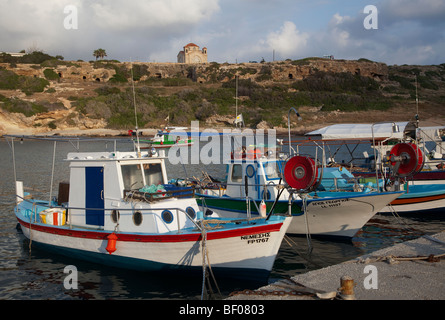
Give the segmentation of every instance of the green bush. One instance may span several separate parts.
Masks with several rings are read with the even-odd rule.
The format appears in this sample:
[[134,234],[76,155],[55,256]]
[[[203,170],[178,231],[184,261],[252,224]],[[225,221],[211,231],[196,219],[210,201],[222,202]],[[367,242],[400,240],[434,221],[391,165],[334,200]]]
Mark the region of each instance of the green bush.
[[422,88],[434,90],[438,90],[439,88],[439,86],[428,78],[429,77],[423,76],[418,76],[418,78],[417,79],[419,84]]
[[31,76],[20,76],[9,70],[3,69],[0,68],[0,89],[12,90],[16,90],[18,89],[22,90],[25,94],[29,95],[35,92],[43,92],[45,88],[50,83],[46,79],[30,77]]
[[129,81],[127,79],[124,75],[120,74],[116,74],[111,78],[110,78],[109,82],[112,83],[125,83]]
[[19,78],[19,86],[20,88],[25,94],[30,95],[35,92],[42,92],[46,89],[44,88],[49,85],[49,83],[46,79],[22,76],[20,77]]
[[59,79],[59,75],[52,69],[45,69],[44,71],[44,75],[47,80],[57,80]]
[[48,108],[42,105],[22,100],[16,98],[12,98],[4,101],[3,100],[2,108],[12,113],[22,113],[26,116],[29,117],[34,115],[38,113],[47,112],[48,112]]
[[95,89],[94,91],[100,95],[106,96],[112,94],[117,94],[121,92],[121,90],[120,89],[116,87],[112,87],[105,85],[105,86]]
[[10,90],[14,90],[19,88],[19,76],[13,72],[12,71],[1,68],[0,69],[0,89]]
[[389,75],[389,80],[399,82],[402,88],[410,90],[415,90],[415,88],[414,83],[413,85],[414,80],[400,76],[392,74]]
[[31,64],[40,64],[48,60],[54,60],[55,58],[47,54],[40,51],[34,51],[34,52],[27,54],[26,54],[22,57],[18,58],[18,63]]

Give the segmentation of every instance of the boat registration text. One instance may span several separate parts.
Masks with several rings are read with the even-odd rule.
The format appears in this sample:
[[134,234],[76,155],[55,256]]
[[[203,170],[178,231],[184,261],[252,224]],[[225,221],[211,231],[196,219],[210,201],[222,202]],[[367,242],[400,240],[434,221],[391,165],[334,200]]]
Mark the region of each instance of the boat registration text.
[[349,199],[345,198],[347,199],[339,199],[322,201],[312,202],[311,204],[314,206],[318,206],[322,208],[329,208],[341,206],[344,203],[349,201]]
[[268,242],[270,236],[270,232],[266,232],[268,233],[262,233],[258,234],[241,236],[241,240],[247,240],[247,244],[261,243],[265,243]]

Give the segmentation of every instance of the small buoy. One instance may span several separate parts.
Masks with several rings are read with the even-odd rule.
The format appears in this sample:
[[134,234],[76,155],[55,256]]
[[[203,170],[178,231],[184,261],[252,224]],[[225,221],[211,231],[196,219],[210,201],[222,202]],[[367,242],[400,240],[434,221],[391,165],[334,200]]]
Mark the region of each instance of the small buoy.
[[107,236],[108,242],[106,249],[109,253],[110,254],[111,254],[116,251],[116,242],[118,238],[117,237],[115,233],[113,231],[113,233]]
[[265,217],[266,217],[266,213],[267,213],[266,209],[266,205],[264,199],[263,199],[260,204],[260,216]]

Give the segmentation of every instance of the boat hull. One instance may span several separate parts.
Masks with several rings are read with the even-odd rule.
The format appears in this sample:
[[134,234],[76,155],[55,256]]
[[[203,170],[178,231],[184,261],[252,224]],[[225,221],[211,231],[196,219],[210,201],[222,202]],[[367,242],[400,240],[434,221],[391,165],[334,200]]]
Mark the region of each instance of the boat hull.
[[[120,268],[154,272],[183,271],[202,271],[203,267],[203,238],[200,232],[179,233],[162,235],[146,235],[138,233],[117,233],[118,239],[116,245],[117,250],[110,255],[106,249],[108,242],[107,237],[112,231],[87,230],[71,229],[67,226],[49,226],[39,223],[27,223],[24,218],[17,217],[25,237],[31,240],[32,244],[50,251],[92,262]],[[205,243],[209,260],[213,271],[217,274],[234,278],[244,278],[248,276],[250,280],[265,280],[271,271],[283,237],[290,222],[290,218],[280,219],[266,223],[258,222],[247,227],[207,231]]]
[[[307,207],[306,212],[303,208],[303,200],[294,200],[292,203],[292,221],[287,231],[288,234],[301,235],[309,234],[315,236],[342,238],[352,238],[372,217],[389,203],[402,194],[400,192],[378,193],[372,193],[366,194],[350,192],[327,192],[322,194],[318,193],[321,198],[316,199],[312,198],[307,200]],[[246,208],[246,201],[241,199],[233,199],[222,197],[216,197],[198,194],[197,197],[202,197],[206,206],[219,215],[225,217],[245,217],[247,213]],[[279,200],[274,210],[274,213],[284,213],[288,211],[288,200]],[[233,211],[234,202],[237,202],[238,209]],[[258,215],[257,210],[252,210],[252,216]],[[268,208],[272,201],[268,201]],[[203,203],[198,200],[198,204]],[[251,208],[256,207],[251,204]]]
[[445,185],[441,184],[428,184],[422,185],[410,185],[408,188],[408,192],[403,194],[398,198],[391,202],[391,206],[388,206],[382,209],[381,212],[388,213],[394,211],[401,214],[409,214],[414,213],[418,214],[432,212],[445,212]]

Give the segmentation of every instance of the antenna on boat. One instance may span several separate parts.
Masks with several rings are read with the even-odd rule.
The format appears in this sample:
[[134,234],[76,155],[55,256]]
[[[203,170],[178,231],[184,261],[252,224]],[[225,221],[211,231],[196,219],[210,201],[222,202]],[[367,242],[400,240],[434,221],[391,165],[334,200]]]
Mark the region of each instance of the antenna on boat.
[[419,103],[418,96],[417,79],[417,75],[415,75],[415,85],[416,101],[416,117],[415,115],[416,120],[417,128],[419,127],[419,108],[418,101]]
[[289,147],[289,156],[291,156],[291,136],[290,123],[290,119],[291,111],[294,111],[298,117],[298,121],[301,121],[302,119],[302,118],[298,112],[294,107],[291,107],[288,112],[288,129]]
[[131,67],[130,72],[131,70],[132,89],[133,93],[133,101],[134,105],[135,123],[136,139],[137,143],[136,145],[137,147],[138,156],[139,158],[141,154],[140,149],[139,137],[138,130],[138,123],[136,105],[135,87],[134,83],[133,66],[133,64],[131,58],[130,59]]

